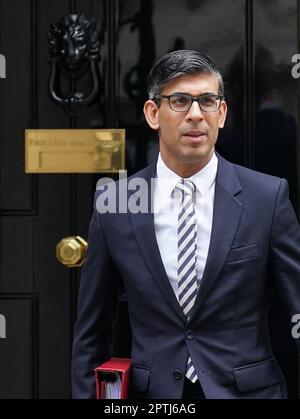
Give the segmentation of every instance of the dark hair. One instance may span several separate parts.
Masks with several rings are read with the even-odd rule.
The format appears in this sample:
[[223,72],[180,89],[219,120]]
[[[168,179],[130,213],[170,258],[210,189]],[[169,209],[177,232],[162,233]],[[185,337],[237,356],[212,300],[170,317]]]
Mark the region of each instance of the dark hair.
[[172,80],[183,75],[190,74],[197,74],[201,73],[214,74],[217,78],[219,82],[219,94],[223,96],[224,94],[224,84],[222,75],[210,58],[206,55],[193,50],[176,50],[165,55],[157,62],[153,66],[148,76],[147,83],[148,94],[150,99],[154,99],[159,96],[163,87]]

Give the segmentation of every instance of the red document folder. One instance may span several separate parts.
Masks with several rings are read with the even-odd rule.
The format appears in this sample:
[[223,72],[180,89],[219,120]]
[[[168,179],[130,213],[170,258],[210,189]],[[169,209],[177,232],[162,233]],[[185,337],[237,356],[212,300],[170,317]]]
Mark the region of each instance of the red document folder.
[[126,399],[128,396],[130,375],[131,369],[132,360],[127,358],[112,358],[106,362],[95,368],[96,386],[96,399],[103,399],[107,398],[107,390],[110,383],[114,383],[118,384],[121,388],[120,395],[119,397],[109,397],[114,398]]

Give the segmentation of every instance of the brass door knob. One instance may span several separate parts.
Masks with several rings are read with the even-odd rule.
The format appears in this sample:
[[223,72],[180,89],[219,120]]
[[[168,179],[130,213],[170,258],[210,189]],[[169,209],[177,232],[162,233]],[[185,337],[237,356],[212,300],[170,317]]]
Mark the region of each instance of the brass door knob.
[[78,267],[84,264],[86,254],[87,246],[87,242],[79,236],[71,236],[62,239],[56,246],[56,255],[58,260],[64,265],[68,267]]

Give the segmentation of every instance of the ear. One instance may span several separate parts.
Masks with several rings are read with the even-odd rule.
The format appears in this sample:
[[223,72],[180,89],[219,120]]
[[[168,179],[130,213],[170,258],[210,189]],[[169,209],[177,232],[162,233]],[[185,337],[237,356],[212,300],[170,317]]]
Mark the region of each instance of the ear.
[[227,113],[227,105],[225,101],[222,101],[219,111],[219,128],[223,128],[224,127]]
[[145,118],[148,124],[152,129],[157,130],[159,129],[159,124],[158,117],[159,109],[156,103],[152,100],[147,100],[144,105],[143,111],[144,111]]

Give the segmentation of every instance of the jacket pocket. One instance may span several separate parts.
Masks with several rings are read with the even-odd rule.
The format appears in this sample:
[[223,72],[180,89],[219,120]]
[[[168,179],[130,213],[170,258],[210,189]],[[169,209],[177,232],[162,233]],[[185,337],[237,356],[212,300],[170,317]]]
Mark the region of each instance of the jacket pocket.
[[259,254],[259,248],[257,242],[253,244],[247,245],[242,247],[234,248],[232,248],[230,252],[226,261],[227,262],[232,262],[240,260],[248,259],[257,257]]
[[140,366],[132,364],[131,379],[131,386],[133,391],[141,393],[145,392],[148,390],[150,378],[151,370],[145,367]]
[[237,387],[239,391],[244,392],[251,391],[281,383],[282,380],[280,372],[276,362],[273,358],[268,360],[253,364],[235,368],[233,370]]

